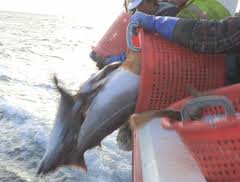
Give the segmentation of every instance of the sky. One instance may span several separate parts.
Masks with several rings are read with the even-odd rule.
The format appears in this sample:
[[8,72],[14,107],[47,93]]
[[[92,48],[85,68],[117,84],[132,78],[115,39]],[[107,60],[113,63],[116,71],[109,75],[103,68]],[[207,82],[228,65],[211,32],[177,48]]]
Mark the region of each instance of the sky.
[[53,14],[57,15],[76,16],[81,18],[84,19],[91,18],[89,19],[96,18],[94,19],[101,17],[109,17],[114,16],[117,12],[118,14],[121,9],[123,9],[123,0],[0,0],[0,10],[16,11],[21,12],[27,12],[43,14]]
[[[78,17],[83,23],[90,21],[98,22],[100,25],[102,21],[113,21],[116,17],[123,9],[123,0],[0,0],[0,10],[14,11],[23,12],[37,13],[42,14],[48,14],[68,16]],[[240,8],[240,2],[239,0],[238,9]]]
[[[104,17],[114,16],[123,6],[122,7],[123,3],[124,0],[0,0],[0,10],[18,11],[23,12],[28,12],[44,14],[51,14],[76,16],[80,17],[89,18],[93,18],[96,16],[95,18]],[[238,8],[239,6],[240,8],[240,2],[239,4]],[[91,16],[89,15],[92,14]]]
[[33,0],[0,0],[0,10],[9,10],[25,12],[29,12],[57,14],[83,14],[97,11],[96,12],[100,11],[101,8],[111,7],[111,9],[115,10],[117,6],[121,6],[123,3],[119,0],[96,0],[92,1],[88,0],[37,0],[39,1]]

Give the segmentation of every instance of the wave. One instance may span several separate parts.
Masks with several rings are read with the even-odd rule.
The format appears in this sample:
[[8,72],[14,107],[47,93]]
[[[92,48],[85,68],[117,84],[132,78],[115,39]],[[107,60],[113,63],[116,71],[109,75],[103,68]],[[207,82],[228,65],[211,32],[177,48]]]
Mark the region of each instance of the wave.
[[16,172],[12,171],[11,171],[4,166],[0,166],[0,181],[5,182],[5,181],[8,182],[6,181],[17,182],[22,182],[26,181],[23,177],[19,175]]
[[0,75],[0,80],[3,81],[7,81],[8,82],[12,80],[12,78],[6,75]]
[[[131,154],[120,151],[117,146],[115,139],[116,134],[110,136],[103,141],[102,148],[95,148],[86,152],[85,156],[87,164],[89,170],[87,174],[76,168],[65,167],[59,169],[55,172],[43,178],[35,177],[38,165],[44,154],[53,122],[55,109],[59,96],[51,80],[48,76],[53,71],[59,70],[65,80],[69,84],[64,84],[70,92],[75,91],[73,88],[78,88],[79,83],[85,80],[95,69],[94,64],[89,64],[88,53],[89,49],[87,48],[100,33],[98,24],[94,24],[94,28],[80,21],[74,21],[59,17],[44,16],[0,11],[0,27],[2,39],[0,43],[0,80],[1,85],[0,108],[0,181],[27,182],[66,182],[64,181],[73,182],[80,181],[87,182],[122,182],[131,181]],[[85,53],[86,57],[82,58]],[[93,32],[97,31],[97,35]]]

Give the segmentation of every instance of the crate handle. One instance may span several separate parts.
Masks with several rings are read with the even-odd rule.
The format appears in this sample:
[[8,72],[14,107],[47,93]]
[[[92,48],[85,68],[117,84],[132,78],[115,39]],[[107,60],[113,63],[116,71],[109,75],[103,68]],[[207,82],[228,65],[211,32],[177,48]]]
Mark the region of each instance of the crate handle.
[[136,23],[129,23],[127,27],[126,38],[127,45],[130,50],[134,52],[140,52],[140,48],[138,47],[136,47],[134,46],[132,41],[133,33],[138,26]]
[[191,117],[189,113],[193,113],[200,109],[201,108],[209,106],[214,106],[218,105],[223,107],[225,111],[226,115],[230,116],[235,114],[235,110],[233,105],[232,103],[227,97],[223,96],[213,95],[209,95],[211,96],[202,96],[194,98],[186,102],[182,107],[181,112],[182,120],[191,120]]

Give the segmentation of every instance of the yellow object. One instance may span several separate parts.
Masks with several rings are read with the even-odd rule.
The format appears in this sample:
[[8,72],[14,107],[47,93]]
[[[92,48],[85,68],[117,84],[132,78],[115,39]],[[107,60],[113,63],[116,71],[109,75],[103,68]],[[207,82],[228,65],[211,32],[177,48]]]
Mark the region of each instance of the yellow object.
[[189,0],[186,4],[177,15],[177,17],[185,18],[200,19],[198,18],[207,19],[213,19],[218,20],[226,18],[228,16],[230,16],[230,12],[219,2],[216,0]]

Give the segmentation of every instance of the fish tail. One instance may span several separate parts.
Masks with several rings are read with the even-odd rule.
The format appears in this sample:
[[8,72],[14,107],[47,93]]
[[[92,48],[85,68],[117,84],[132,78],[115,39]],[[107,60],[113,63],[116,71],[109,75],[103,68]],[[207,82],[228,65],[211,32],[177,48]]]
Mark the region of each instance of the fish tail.
[[38,168],[36,175],[37,176],[44,177],[42,176],[48,173],[48,172],[47,168],[46,170],[45,160],[42,160]]
[[87,172],[88,171],[87,166],[85,162],[84,155],[80,155],[80,157],[78,157],[77,163],[78,164],[74,165],[74,161],[73,164],[74,166],[79,167],[77,168],[81,168],[79,169],[85,172]]

